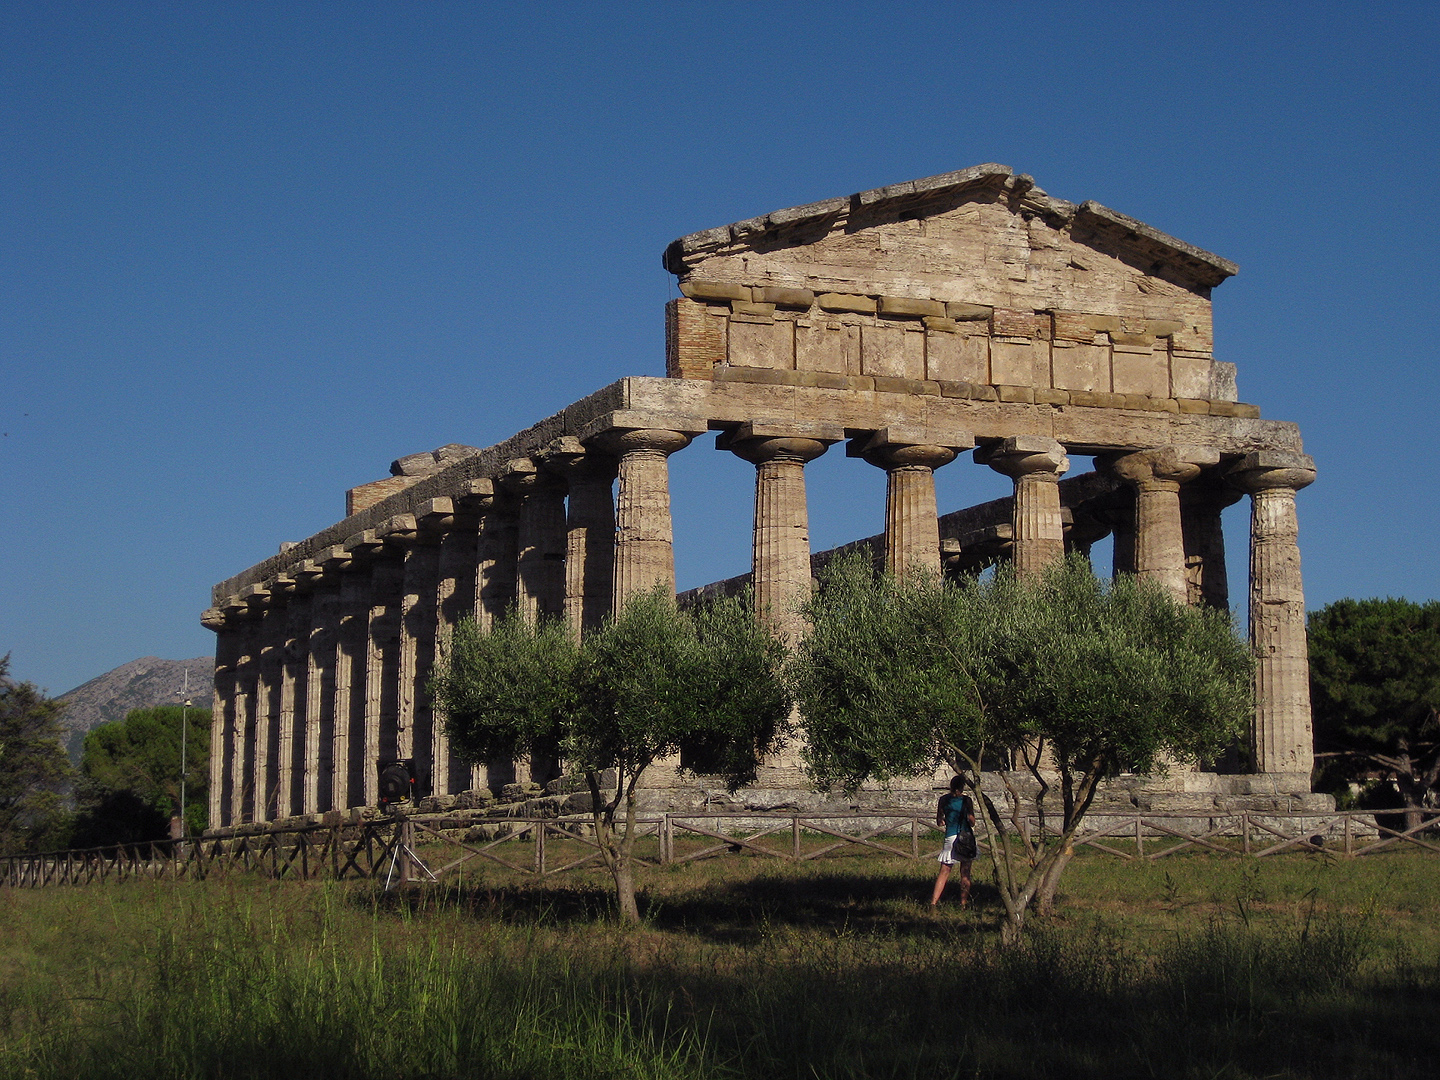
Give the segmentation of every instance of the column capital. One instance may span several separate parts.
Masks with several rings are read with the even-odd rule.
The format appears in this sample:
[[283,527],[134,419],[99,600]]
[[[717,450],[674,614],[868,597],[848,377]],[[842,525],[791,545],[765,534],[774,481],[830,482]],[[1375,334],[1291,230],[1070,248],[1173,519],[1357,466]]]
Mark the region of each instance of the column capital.
[[200,619],[201,625],[213,632],[219,632],[227,628],[228,621],[225,610],[217,607],[212,607],[204,610],[201,614]]
[[1219,452],[1210,448],[1186,446],[1167,446],[1100,456],[1096,464],[1142,490],[1160,489],[1177,491],[1180,485],[1196,478],[1202,469],[1219,464]]
[[377,525],[375,532],[386,548],[400,552],[404,551],[418,540],[418,525],[414,514],[402,514],[390,517]]
[[771,461],[791,461],[803,464],[821,456],[830,445],[844,440],[844,429],[838,424],[757,420],[745,422],[736,428],[722,433],[717,439],[715,448],[729,451],[756,465]]
[[851,441],[846,448],[846,456],[861,457],[869,463],[886,470],[909,467],[939,468],[953,461],[960,451],[974,448],[975,441],[972,433],[958,429],[941,429],[927,425],[892,425]]
[[522,497],[544,492],[563,493],[565,485],[560,477],[541,469],[536,460],[530,457],[521,457],[507,461],[497,482],[508,492]]
[[537,457],[545,469],[572,483],[599,482],[613,481],[618,471],[618,461],[613,454],[603,452],[598,445],[595,449],[587,448],[577,437],[567,436],[553,440],[537,453]]
[[593,445],[605,452],[616,454],[647,450],[667,455],[684,448],[697,436],[709,430],[708,422],[695,416],[651,410],[616,410],[600,416],[584,426],[578,434],[578,442],[585,446]]
[[1016,480],[1027,475],[1058,482],[1059,477],[1068,471],[1070,463],[1062,445],[1056,440],[1042,436],[1014,436],[990,445],[977,448],[973,454],[977,463],[986,465]]
[[1258,451],[1246,455],[1227,472],[1227,480],[1243,491],[1253,495],[1265,490],[1284,489],[1296,491],[1312,483],[1317,478],[1313,459],[1308,455],[1276,451]]

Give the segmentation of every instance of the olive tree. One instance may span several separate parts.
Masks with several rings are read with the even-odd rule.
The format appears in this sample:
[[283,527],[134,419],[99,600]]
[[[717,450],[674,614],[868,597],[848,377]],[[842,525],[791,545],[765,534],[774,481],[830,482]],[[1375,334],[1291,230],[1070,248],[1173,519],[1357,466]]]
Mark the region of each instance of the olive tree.
[[59,719],[65,703],[49,698],[30,681],[18,682],[9,677],[9,655],[0,656],[0,853],[62,846],[68,826],[63,797],[73,773],[64,750]]
[[618,614],[577,644],[564,626],[554,622],[531,626],[511,615],[485,633],[473,623],[461,623],[432,680],[432,692],[456,747],[474,760],[513,756],[558,743],[569,769],[583,774],[589,788],[597,845],[614,881],[620,915],[627,921],[638,921],[633,852],[636,834],[637,788],[646,769],[658,760],[678,757],[686,771],[721,775],[732,789],[754,778],[759,759],[782,744],[791,705],[780,676],[784,648],[760,627],[746,602],[726,599],[691,611],[679,609],[666,589],[633,597]]
[[[987,580],[962,582],[876,577],[864,559],[836,563],[807,609],[810,627],[789,668],[793,688],[806,722],[808,767],[819,785],[855,788],[860,782],[930,774],[942,762],[971,778],[990,828],[990,856],[1006,917],[1006,938],[1018,936],[1032,903],[1047,911],[1101,780],[1123,769],[1143,771],[1197,761],[1220,750],[1242,732],[1249,714],[1251,663],[1226,614],[1179,605],[1161,590],[1128,577],[1103,583],[1082,559],[1066,559],[1035,580],[1023,580],[1003,566]],[[1061,787],[1058,837],[1052,842],[1030,828],[1031,813],[1043,823],[1053,775]],[[1004,814],[980,780],[992,768],[1007,794]],[[1033,798],[1024,799],[1013,765],[1031,773]]]

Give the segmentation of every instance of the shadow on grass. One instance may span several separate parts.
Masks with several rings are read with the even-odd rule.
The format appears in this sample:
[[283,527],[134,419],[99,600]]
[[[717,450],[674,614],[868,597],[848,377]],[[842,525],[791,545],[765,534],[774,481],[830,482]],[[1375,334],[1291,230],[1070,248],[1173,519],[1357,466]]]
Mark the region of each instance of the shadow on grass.
[[[770,875],[706,884],[670,896],[655,888],[638,892],[643,920],[652,928],[694,935],[721,943],[749,942],[784,928],[828,929],[930,939],[993,930],[1002,908],[995,888],[978,882],[973,886],[970,910],[959,908],[958,885],[952,883],[938,913],[928,906],[930,881],[840,871],[804,877]],[[545,882],[522,884],[359,891],[351,895],[353,903],[420,916],[458,909],[474,917],[514,925],[572,925],[614,920],[614,891],[598,884]]]

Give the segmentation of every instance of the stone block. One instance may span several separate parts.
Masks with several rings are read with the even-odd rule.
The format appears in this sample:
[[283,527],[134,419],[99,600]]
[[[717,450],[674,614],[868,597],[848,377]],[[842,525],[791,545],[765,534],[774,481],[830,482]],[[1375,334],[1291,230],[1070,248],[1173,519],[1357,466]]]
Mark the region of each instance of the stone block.
[[990,343],[990,370],[989,381],[996,385],[1023,385],[1027,386],[1050,385],[1049,352],[1048,342],[1043,343],[1012,339],[1006,340],[992,339]]
[[839,390],[845,390],[849,389],[847,378],[845,375],[822,371],[797,371],[798,378],[797,385],[808,387],[820,387]]
[[760,322],[740,322],[732,318],[728,335],[728,364],[732,367],[768,369],[794,369],[794,324],[787,321],[775,321],[768,318]]
[[944,303],[935,300],[888,296],[880,296],[877,309],[882,316],[915,317],[946,317],[946,307]]
[[1042,388],[1034,389],[1034,403],[1059,406],[1068,405],[1070,401],[1070,393],[1066,389]]
[[938,396],[939,392],[939,384],[914,379],[880,376],[876,375],[874,379],[874,388],[876,392],[904,394],[924,394],[931,393]]
[[1149,395],[1136,393],[1132,394],[1116,395],[1122,397],[1122,403],[1121,407],[1133,411],[1147,411],[1148,403],[1150,399]]
[[947,316],[952,319],[963,321],[988,321],[992,316],[994,310],[991,306],[960,302],[948,302],[945,306]]
[[973,387],[972,394],[972,399],[978,401],[999,402],[999,397],[996,387],[991,385],[979,385]]
[[1112,352],[1112,389],[1116,394],[1135,394],[1153,397],[1170,397],[1170,383],[1167,354],[1153,349],[1116,346]]
[[1234,416],[1243,419],[1259,419],[1261,415],[1260,409],[1257,405],[1242,403],[1234,403]]
[[1096,392],[1094,396],[1096,406],[1102,408],[1121,409],[1126,407],[1124,395],[1116,393]]
[[751,289],[755,300],[762,303],[772,304],[780,308],[796,310],[807,310],[814,304],[815,294],[811,290],[770,286]]
[[752,291],[749,287],[731,283],[690,279],[679,283],[679,289],[684,296],[697,300],[722,301],[752,301]]
[[860,374],[860,327],[851,326],[838,322],[816,322],[809,325],[795,324],[795,365],[798,370],[809,370],[843,374]]
[[1202,415],[1208,415],[1210,411],[1210,401],[1202,399],[1181,398],[1177,399],[1178,412],[1183,414]]
[[1110,336],[1113,345],[1120,347],[1127,347],[1135,349],[1153,350],[1156,340],[1153,334],[1142,332],[1112,332]]
[[761,303],[745,301],[735,301],[730,304],[732,313],[738,315],[758,316],[767,319],[773,317],[777,306],[772,303]]
[[1082,316],[1087,325],[1094,331],[1098,333],[1102,332],[1107,333],[1121,332],[1124,328],[1123,320],[1117,315],[1087,314]]
[[1209,392],[1211,361],[1207,358],[1172,354],[1170,358],[1170,393],[1172,397],[1179,398],[1199,399],[1208,397]]
[[1091,408],[1100,407],[1099,394],[1089,391],[1071,390],[1070,395],[1070,404],[1074,406]]
[[847,312],[873,314],[877,311],[877,301],[872,297],[848,294],[830,293],[825,293],[817,296],[816,301],[822,310],[834,312]]
[[1055,387],[1072,391],[1108,391],[1110,387],[1110,351],[1107,347],[1088,344],[1073,344],[1062,348],[1057,341],[1051,351],[1052,382]]
[[1146,325],[1146,331],[1157,338],[1168,338],[1184,330],[1185,326],[1183,322],[1175,320],[1147,320]]
[[875,381],[873,377],[855,375],[847,376],[847,386],[849,390],[861,392],[873,392],[875,389]]
[[968,400],[973,397],[975,388],[971,383],[958,381],[942,381],[939,384],[941,396],[963,400]]
[[1148,398],[1144,407],[1148,411],[1156,412],[1178,413],[1178,404],[1176,399],[1168,398]]
[[1238,394],[1235,364],[1221,361],[1213,361],[1211,365],[1209,399],[1215,401],[1238,402]]
[[927,316],[922,319],[923,324],[928,331],[953,334],[959,332],[959,325],[956,320],[944,317],[933,317]]
[[1210,415],[1226,417],[1237,417],[1240,415],[1238,409],[1238,403],[1217,400],[1211,401],[1209,411]]
[[925,336],[925,361],[926,377],[935,380],[968,382],[985,384],[990,382],[990,340],[986,335],[927,330]]
[[879,377],[914,379],[924,379],[925,372],[924,335],[895,327],[867,326],[861,328],[861,374]]

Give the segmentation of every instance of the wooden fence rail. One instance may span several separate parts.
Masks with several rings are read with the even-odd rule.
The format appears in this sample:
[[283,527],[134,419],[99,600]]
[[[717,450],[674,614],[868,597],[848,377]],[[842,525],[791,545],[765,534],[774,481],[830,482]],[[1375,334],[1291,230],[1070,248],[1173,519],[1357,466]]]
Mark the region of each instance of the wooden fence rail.
[[[139,879],[185,881],[241,871],[274,879],[333,879],[438,880],[484,861],[539,878],[597,865],[603,859],[589,818],[492,818],[476,813],[407,819],[378,819],[347,826],[313,825],[240,834],[0,857],[0,887],[31,888],[101,884]],[[1416,827],[1396,827],[1399,814],[1347,812],[1290,814],[1268,812],[1095,814],[1075,845],[1128,861],[1154,861],[1185,851],[1258,859],[1289,851],[1321,852],[1352,859],[1405,848],[1440,854],[1440,810],[1424,810]],[[694,813],[665,813],[641,819],[637,857],[643,865],[669,865],[738,854],[797,863],[864,853],[905,860],[934,859],[941,839],[929,817],[907,813],[798,814]],[[1055,836],[1042,822],[1031,820],[1031,834]]]

